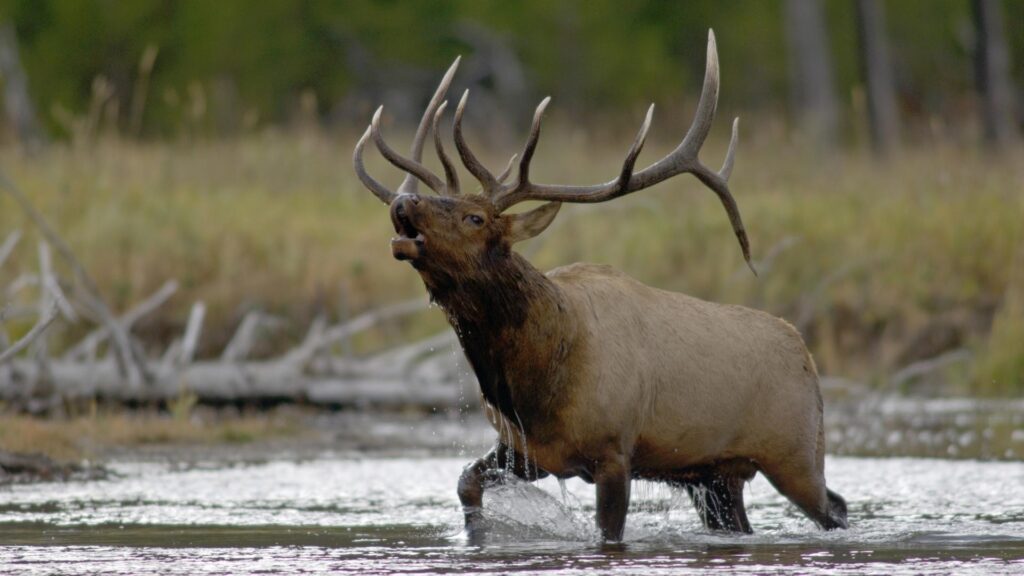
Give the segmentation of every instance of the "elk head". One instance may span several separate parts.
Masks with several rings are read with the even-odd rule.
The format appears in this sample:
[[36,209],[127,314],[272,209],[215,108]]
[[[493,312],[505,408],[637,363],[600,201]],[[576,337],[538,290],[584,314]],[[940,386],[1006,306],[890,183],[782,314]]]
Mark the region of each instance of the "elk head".
[[[469,90],[462,95],[454,116],[453,138],[462,163],[483,188],[480,194],[462,194],[458,174],[443,147],[439,125],[447,104],[443,99],[460,61],[456,59],[441,81],[418,127],[409,158],[396,153],[384,140],[380,128],[381,107],[375,113],[371,124],[354,149],[354,168],[362,183],[389,207],[397,236],[392,241],[392,251],[396,259],[410,261],[430,287],[443,280],[458,285],[485,275],[511,256],[512,244],[538,235],[553,221],[562,202],[581,203],[603,202],[644,189],[682,173],[691,173],[718,195],[729,217],[746,261],[750,265],[749,245],[738,208],[726,184],[732,168],[737,140],[738,118],[733,124],[732,137],[723,167],[716,173],[699,162],[698,153],[710,130],[717,103],[719,80],[717,54],[713,32],[709,32],[705,80],[695,119],[681,143],[665,157],[638,172],[633,170],[651,125],[653,103],[615,178],[605,183],[587,186],[538,184],[530,181],[530,165],[538,143],[542,117],[551,98],[545,98],[536,109],[528,138],[520,154],[513,156],[505,170],[497,177],[484,166],[466,143],[461,127]],[[391,191],[367,173],[361,156],[369,139],[389,162],[408,174],[397,190]],[[431,127],[437,154],[445,172],[444,181],[421,164],[424,142]],[[523,213],[506,213],[511,206],[530,200],[547,202],[539,207]],[[416,193],[420,181],[438,195],[424,196]],[[516,167],[516,181],[505,183]]]

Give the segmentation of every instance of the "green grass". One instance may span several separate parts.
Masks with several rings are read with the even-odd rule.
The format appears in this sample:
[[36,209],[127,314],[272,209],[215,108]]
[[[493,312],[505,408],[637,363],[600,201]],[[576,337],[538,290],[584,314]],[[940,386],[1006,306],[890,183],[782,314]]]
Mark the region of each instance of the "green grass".
[[[521,247],[542,270],[577,260],[609,263],[652,285],[719,301],[751,304],[795,321],[808,317],[805,333],[822,371],[876,382],[915,357],[913,348],[940,323],[954,326],[953,345],[971,348],[978,359],[964,391],[1003,395],[1023,391],[1024,281],[1010,281],[1015,255],[1024,249],[1024,166],[1012,157],[991,158],[979,150],[942,146],[914,148],[883,164],[859,152],[828,158],[789,145],[777,131],[751,129],[752,138],[743,137],[731,185],[745,219],[756,260],[778,251],[757,279],[743,268],[740,252],[717,199],[692,178],[684,176],[646,192],[596,207],[568,206],[550,231]],[[256,306],[289,318],[291,326],[271,342],[278,350],[299,339],[309,320],[321,309],[337,318],[342,290],[350,314],[424,292],[416,273],[390,257],[391,226],[385,208],[356,182],[350,166],[352,138],[269,132],[239,140],[141,144],[109,139],[87,146],[56,147],[40,158],[27,159],[5,149],[0,162],[75,249],[115,308],[124,309],[172,278],[180,281],[183,289],[167,307],[138,327],[149,342],[166,342],[181,331],[191,302],[200,298],[209,305],[203,350],[219,351],[244,311]],[[630,138],[589,137],[555,127],[546,132],[533,170],[537,180],[582,183],[611,178]],[[364,351],[401,337],[422,335],[444,326],[440,313],[430,311],[363,338],[356,346]],[[31,235],[0,272],[0,286],[37,264]],[[0,196],[0,230],[30,228],[11,200]],[[398,175],[375,158],[369,168],[385,182],[398,183]],[[650,142],[640,164],[670,149],[674,142]],[[717,167],[725,144],[715,140],[702,157]],[[508,156],[485,155],[494,167]],[[673,131],[655,126],[656,138]],[[86,329],[69,330],[66,340]]]

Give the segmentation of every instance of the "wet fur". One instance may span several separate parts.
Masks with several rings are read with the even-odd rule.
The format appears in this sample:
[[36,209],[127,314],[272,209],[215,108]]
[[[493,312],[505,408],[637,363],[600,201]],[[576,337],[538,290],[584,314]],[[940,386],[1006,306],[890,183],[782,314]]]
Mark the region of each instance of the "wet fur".
[[[508,237],[518,216],[496,216],[483,199],[472,197],[458,200],[440,199],[407,207],[417,230],[429,230],[423,256],[414,263],[434,300],[444,309],[475,372],[499,440],[497,449],[557,477],[580,477],[598,485],[598,523],[607,539],[621,539],[631,477],[658,480],[688,487],[708,528],[750,532],[742,501],[742,484],[759,471],[821,527],[830,528],[846,526],[845,502],[825,488],[822,404],[815,365],[795,328],[778,318],[744,307],[717,304],[647,286],[606,265],[574,264],[542,274],[511,249]],[[483,491],[494,465],[493,453],[470,466],[460,480],[460,496],[467,511],[467,527],[478,521]],[[468,230],[459,223],[466,213],[485,213],[488,225]]]

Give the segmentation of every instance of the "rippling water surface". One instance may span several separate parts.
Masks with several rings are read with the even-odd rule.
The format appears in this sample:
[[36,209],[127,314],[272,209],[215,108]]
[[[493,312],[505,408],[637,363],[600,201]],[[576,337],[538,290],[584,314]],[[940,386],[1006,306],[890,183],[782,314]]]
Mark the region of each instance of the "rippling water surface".
[[596,571],[621,574],[700,573],[712,567],[753,574],[793,569],[803,573],[1024,573],[1024,463],[835,457],[826,463],[830,486],[847,497],[852,529],[828,534],[818,530],[759,477],[748,486],[746,497],[755,535],[735,536],[704,531],[685,495],[656,484],[636,483],[624,545],[600,545],[593,526],[593,488],[580,482],[545,480],[535,485],[521,483],[492,490],[484,499],[493,528],[486,546],[470,546],[461,534],[461,517],[454,488],[458,474],[468,458],[430,455],[362,456],[326,453],[316,457],[243,463],[203,462],[184,465],[153,462],[122,462],[113,464],[114,477],[101,481],[16,485],[0,489],[0,573],[45,574],[291,574],[357,571],[368,573],[483,573],[530,572],[568,574]]

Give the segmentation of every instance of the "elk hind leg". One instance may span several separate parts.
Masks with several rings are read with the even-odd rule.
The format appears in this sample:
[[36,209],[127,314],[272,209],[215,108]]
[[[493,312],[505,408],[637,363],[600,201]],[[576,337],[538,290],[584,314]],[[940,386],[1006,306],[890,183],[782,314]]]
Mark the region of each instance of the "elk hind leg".
[[826,488],[826,493],[829,505],[829,515],[838,528],[848,528],[847,509],[847,505],[845,499],[837,493],[831,490]]
[[631,482],[628,460],[620,455],[615,455],[598,464],[594,472],[593,476],[596,487],[596,519],[598,527],[604,540],[614,542],[622,541],[630,498]]
[[748,533],[753,533],[745,511],[743,499],[744,478],[736,475],[712,475],[695,482],[686,484],[687,491],[705,527],[711,530],[717,530]]
[[823,529],[828,530],[848,527],[846,505],[845,500],[834,492],[826,488],[823,471],[817,466],[795,465],[791,462],[786,466],[765,468],[763,472],[776,489],[785,496]]

